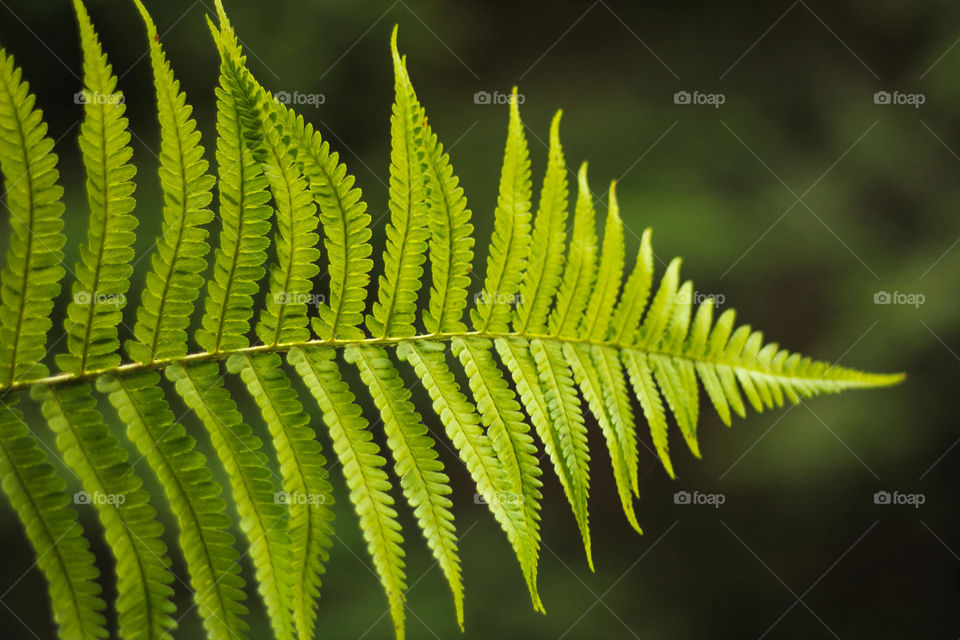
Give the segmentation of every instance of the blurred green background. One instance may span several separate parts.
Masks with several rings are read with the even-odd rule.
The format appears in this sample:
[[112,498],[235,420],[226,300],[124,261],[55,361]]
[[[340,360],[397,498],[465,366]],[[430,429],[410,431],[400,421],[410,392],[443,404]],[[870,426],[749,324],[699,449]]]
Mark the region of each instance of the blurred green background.
[[[545,165],[547,128],[554,108],[564,108],[562,134],[571,170],[586,158],[597,195],[616,178],[632,256],[644,228],[652,225],[659,272],[677,254],[702,295],[723,295],[723,304],[791,350],[869,370],[908,372],[907,383],[891,390],[847,393],[739,421],[728,431],[707,406],[700,426],[703,461],[692,458],[676,432],[671,441],[678,481],[669,480],[655,459],[641,450],[643,537],[631,531],[620,511],[602,439],[593,432],[592,517],[596,573],[588,571],[574,522],[552,470],[545,473],[541,586],[547,617],[533,612],[509,545],[483,506],[475,504],[467,472],[442,446],[454,488],[467,594],[467,638],[957,638],[960,536],[953,495],[960,473],[956,408],[960,318],[956,274],[960,268],[960,82],[960,5],[948,2],[735,3],[422,2],[227,0],[229,11],[259,79],[272,90],[323,96],[323,104],[300,106],[355,172],[375,221],[386,212],[389,110],[393,91],[387,37],[396,22],[417,90],[467,192],[482,252],[489,238],[506,126],[506,106],[476,103],[476,92],[505,93],[518,83],[538,184]],[[75,262],[87,215],[77,146],[79,45],[68,0],[0,0],[0,43],[17,56],[56,138],[67,195],[68,262]],[[127,96],[138,166],[139,257],[147,254],[159,225],[157,130],[143,28],[130,2],[90,0],[89,7]],[[320,638],[392,638],[389,616],[337,469],[333,471],[338,528],[320,604]],[[213,8],[208,0],[146,1],[212,148],[217,58],[202,17]],[[0,638],[53,638],[44,581],[13,511],[4,505],[0,535]],[[409,638],[459,638],[448,592],[408,513],[403,513],[409,564]],[[91,507],[80,512],[107,575],[112,563]],[[680,490],[724,494],[720,508],[674,504]],[[925,496],[921,507],[874,504],[877,490]],[[874,304],[879,292],[923,295],[923,305]],[[261,604],[250,599],[253,638],[269,637]],[[675,103],[678,90],[700,96],[722,94],[722,105]],[[183,617],[177,638],[200,638],[200,621],[194,611]],[[897,97],[923,95],[923,105],[875,103],[878,90]],[[208,449],[201,427],[189,414],[183,420]],[[176,545],[172,516],[163,508],[169,545]],[[176,591],[181,612],[192,606],[182,583]],[[31,425],[49,442],[48,431],[34,413]],[[139,300],[143,262],[130,299]]]

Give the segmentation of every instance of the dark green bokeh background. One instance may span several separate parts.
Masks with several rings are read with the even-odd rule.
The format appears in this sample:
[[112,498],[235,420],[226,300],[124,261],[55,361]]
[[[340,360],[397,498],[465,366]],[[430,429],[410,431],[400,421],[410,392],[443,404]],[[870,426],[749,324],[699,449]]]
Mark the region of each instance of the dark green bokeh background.
[[[685,256],[685,273],[703,294],[722,294],[739,315],[791,349],[869,370],[909,372],[906,383],[891,390],[850,393],[739,421],[728,431],[707,407],[700,427],[703,461],[694,460],[676,434],[671,441],[679,481],[670,482],[654,458],[641,450],[642,497],[637,508],[646,535],[635,536],[620,513],[602,440],[594,434],[591,506],[597,573],[587,571],[577,530],[552,471],[545,473],[541,582],[547,617],[533,612],[510,548],[483,506],[474,504],[468,475],[448,451],[467,590],[467,638],[957,638],[960,577],[960,523],[953,513],[958,470],[956,405],[960,320],[957,292],[960,186],[960,6],[947,2],[682,3],[667,9],[647,3],[390,2],[318,0],[230,1],[226,4],[258,78],[272,90],[325,95],[324,105],[302,107],[355,172],[375,221],[386,211],[388,123],[392,86],[387,44],[391,26],[397,22],[414,83],[467,191],[481,251],[489,240],[507,108],[474,103],[474,92],[520,88],[537,183],[545,167],[545,139],[553,108],[562,107],[565,150],[571,169],[587,158],[595,191],[616,178],[632,256],[643,228],[652,225],[660,269],[672,255]],[[77,146],[79,47],[68,0],[0,0],[0,41],[23,67],[58,143],[67,194],[68,262],[75,260],[87,218]],[[155,116],[143,28],[131,4],[118,0],[90,0],[90,9],[126,93],[140,174],[138,256],[146,255],[159,225]],[[337,532],[320,605],[321,638],[391,638],[389,615],[336,469]],[[212,149],[217,58],[203,20],[208,1],[147,2]],[[45,585],[17,520],[5,505],[0,530],[0,637],[53,638]],[[450,596],[408,514],[404,514],[409,564],[409,638],[458,638]],[[727,499],[720,509],[673,504],[675,490],[722,493]],[[724,94],[721,108],[673,104],[678,90]],[[874,505],[878,490],[924,494],[923,507]],[[876,105],[872,95],[881,90],[924,94],[923,106]],[[112,570],[92,508],[80,508],[107,576]],[[874,304],[878,291],[924,294],[920,307]],[[200,638],[200,623],[194,611],[184,616],[177,638]],[[253,638],[269,637],[261,605],[252,598]],[[181,612],[192,606],[186,588],[177,585]],[[185,421],[208,449],[199,425],[188,415]],[[32,427],[49,442],[47,430],[34,413]],[[171,547],[176,526],[163,506]],[[131,300],[137,300],[143,272],[138,271]]]

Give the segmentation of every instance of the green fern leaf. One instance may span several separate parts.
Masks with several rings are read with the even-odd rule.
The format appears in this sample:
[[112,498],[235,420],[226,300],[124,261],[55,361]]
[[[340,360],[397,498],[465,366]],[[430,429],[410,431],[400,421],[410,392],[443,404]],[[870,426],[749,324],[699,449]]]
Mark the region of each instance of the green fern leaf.
[[638,532],[642,532],[636,519],[631,494],[633,484],[631,476],[631,466],[626,453],[628,449],[620,436],[620,431],[615,425],[615,418],[610,413],[604,397],[603,380],[598,372],[593,360],[590,347],[586,345],[577,345],[568,342],[564,344],[564,354],[574,374],[574,378],[591,412],[596,419],[603,433],[611,459],[618,492],[624,512],[629,522]]
[[338,155],[312,126],[290,109],[276,102],[274,109],[280,116],[283,132],[290,142],[292,151],[309,182],[310,190],[318,204],[320,221],[323,228],[331,284],[329,302],[318,304],[319,316],[312,319],[313,329],[321,339],[357,340],[363,337],[361,326],[366,300],[366,290],[373,263],[369,256],[372,254],[370,220],[360,189],[353,187],[355,179],[340,161]]
[[331,508],[333,497],[320,445],[286,372],[282,369],[279,355],[268,353],[251,357],[234,356],[227,362],[231,373],[239,373],[258,406],[271,434],[280,464],[285,502],[289,504],[289,533],[294,571],[293,603],[297,629],[301,638],[312,638],[315,621],[315,600],[318,596],[331,542],[333,514]]
[[[335,355],[355,365],[379,412],[401,490],[452,590],[457,622],[463,627],[463,589],[448,477],[437,453],[442,442],[422,419],[390,348],[424,385],[440,424],[515,553],[535,609],[544,610],[538,593],[541,481],[535,432],[570,504],[592,570],[589,508],[590,458],[585,411],[595,416],[611,460],[618,494],[629,523],[639,531],[633,500],[639,495],[638,444],[631,394],[640,402],[657,454],[671,478],[668,413],[696,457],[700,385],[725,424],[751,406],[760,411],[823,393],[896,384],[902,376],[863,373],[792,354],[726,312],[715,319],[710,299],[693,310],[694,284],[680,280],[680,259],[671,261],[655,289],[650,230],[644,231],[633,270],[624,284],[625,239],[613,183],[600,246],[585,162],[578,173],[571,237],[567,241],[568,183],[557,114],[552,123],[547,164],[535,220],[531,214],[530,159],[514,88],[485,278],[470,310],[470,329],[463,321],[475,244],[465,194],[414,90],[394,32],[391,45],[395,97],[392,109],[389,214],[383,270],[370,314],[364,315],[372,266],[371,219],[354,178],[317,130],[254,79],[220,0],[215,0],[218,27],[207,21],[220,57],[216,147],[220,233],[193,352],[185,339],[211,247],[207,243],[212,183],[196,123],[141,0],[133,0],[147,27],[161,142],[162,233],[153,252],[125,363],[121,358],[118,329],[134,262],[134,169],[121,93],[81,0],[75,0],[84,60],[84,121],[80,137],[90,215],[66,317],[67,352],[53,355],[61,371],[50,375],[42,362],[62,272],[62,192],[46,124],[11,57],[0,50],[0,165],[12,217],[7,265],[0,277],[0,468],[6,492],[47,576],[61,638],[84,640],[108,635],[95,562],[59,479],[16,406],[21,394],[37,400],[65,460],[91,495],[116,564],[120,637],[159,640],[175,630],[171,565],[156,514],[125,450],[98,410],[91,384],[108,397],[134,446],[152,469],[174,514],[198,612],[212,640],[247,637],[245,590],[224,501],[212,469],[167,403],[161,371],[206,429],[228,481],[275,638],[309,640],[317,630],[317,602],[332,540],[332,493],[321,445],[282,361],[294,368],[321,409],[399,639],[405,637],[406,582],[403,539],[385,461]],[[244,383],[261,415],[279,464],[278,486],[262,441],[228,391],[221,363]],[[329,274],[329,299],[314,293],[312,282],[321,271],[320,224]],[[430,291],[423,290],[424,262],[430,257]],[[464,373],[471,398],[454,377]]]
[[616,196],[616,184],[612,182],[609,192],[609,207],[605,228],[600,262],[597,271],[595,282],[583,321],[581,336],[589,340],[605,340],[609,332],[612,313],[618,297],[624,266],[624,247],[623,224],[619,214],[619,208]]
[[119,631],[122,638],[151,640],[161,638],[175,629],[173,591],[170,585],[174,580],[162,535],[164,528],[156,519],[156,510],[150,505],[148,493],[141,488],[142,482],[128,461],[128,455],[110,431],[97,407],[90,385],[84,382],[53,388],[35,387],[33,396],[42,403],[43,414],[57,438],[57,446],[64,460],[83,482],[86,502],[95,506],[117,563],[117,579]]
[[646,354],[641,352],[627,349],[622,352],[623,363],[628,374],[631,385],[649,425],[652,440],[658,455],[666,471],[671,478],[675,478],[675,473],[669,456],[668,435],[668,428],[662,402],[660,398]]
[[570,242],[569,254],[557,293],[556,304],[548,319],[550,335],[576,337],[590,294],[590,286],[594,281],[597,246],[594,211],[591,192],[587,180],[587,164],[583,163],[578,172],[578,192],[575,208],[573,230]]
[[12,57],[0,48],[0,128],[4,133],[0,138],[0,161],[7,208],[10,212],[11,233],[6,266],[0,278],[0,389],[19,380],[43,377],[49,372],[40,362],[45,354],[46,336],[52,324],[50,317],[64,271],[61,265],[65,238],[62,233],[63,191],[59,184],[58,158],[53,152],[54,143],[47,135],[47,126],[40,110],[34,108],[35,99]]
[[633,343],[646,307],[648,302],[653,280],[653,255],[651,245],[651,230],[646,228],[641,237],[641,241],[634,269],[625,284],[619,301],[615,307],[612,325],[611,338],[614,343],[625,344]]
[[471,311],[471,320],[474,328],[480,331],[505,332],[510,324],[512,305],[521,285],[522,275],[530,250],[531,190],[529,153],[519,114],[517,91],[514,87],[510,107],[510,114],[506,147],[503,165],[500,176],[499,192],[495,214],[493,237],[490,245],[483,291],[476,296],[475,307]]
[[476,484],[478,492],[474,499],[485,503],[506,534],[525,573],[528,569],[527,536],[526,520],[522,510],[518,509],[512,482],[500,460],[494,452],[493,444],[483,430],[480,416],[461,391],[446,361],[444,344],[438,342],[424,341],[400,343],[397,350],[398,357],[410,364],[430,395],[434,411],[443,424],[448,438],[453,444]]
[[458,186],[459,181],[453,172],[449,157],[424,117],[423,147],[420,151],[426,159],[428,192],[427,196],[428,212],[428,226],[430,234],[429,253],[431,265],[432,284],[429,306],[423,313],[423,323],[428,333],[463,333],[466,329],[462,317],[467,304],[467,291],[469,287],[474,243],[471,216],[462,187]]
[[206,256],[209,252],[206,230],[200,228],[214,218],[209,207],[214,179],[207,171],[208,167],[195,120],[191,117],[192,107],[187,103],[160,44],[157,29],[141,0],[134,0],[146,26],[156,93],[161,137],[160,158],[160,180],[164,196],[163,219],[160,237],[151,260],[152,268],[147,277],[134,329],[135,340],[125,344],[132,360],[144,362],[185,356],[188,350],[186,329],[203,281],[202,274],[207,268]]
[[[495,344],[502,360],[510,372],[522,402],[557,474],[574,514],[583,539],[588,565],[593,569],[592,548],[588,519],[587,497],[588,493],[588,477],[585,432],[581,418],[578,425],[573,417],[566,412],[573,406],[564,404],[557,373],[547,361],[539,362],[535,353],[541,353],[541,360],[547,357],[541,341],[535,340],[529,344],[520,339],[498,338]],[[579,415],[579,406],[574,411]]]
[[[226,351],[248,347],[250,343],[247,335],[253,313],[253,295],[259,291],[259,281],[264,277],[272,209],[269,205],[268,182],[252,151],[256,146],[255,124],[259,115],[243,108],[243,91],[233,79],[233,69],[228,59],[221,62],[217,102],[217,151],[219,202],[219,215],[222,220],[219,248],[215,255],[213,277],[209,280],[202,325],[195,336],[199,345],[209,352]],[[210,24],[210,29],[222,50],[219,31]]]
[[368,428],[368,424],[347,385],[343,382],[335,361],[335,350],[327,348],[315,347],[307,349],[294,348],[290,352],[290,362],[295,367],[316,400],[328,428],[350,492],[350,498],[360,519],[360,525],[376,570],[384,587],[390,606],[391,615],[398,640],[405,638],[404,626],[405,584],[403,540],[393,500],[389,493],[390,483],[384,468],[386,463]]
[[202,420],[220,460],[229,477],[235,503],[240,517],[240,527],[250,544],[250,555],[255,566],[258,585],[272,623],[276,640],[286,640],[294,638],[293,593],[294,568],[284,508],[278,501],[278,488],[269,470],[267,457],[262,451],[262,442],[244,422],[235,402],[225,387],[220,369],[216,363],[208,362],[189,366],[173,365],[165,371],[187,405]]
[[559,125],[562,113],[558,111],[552,122],[550,133],[549,158],[531,239],[531,250],[519,295],[513,325],[514,331],[521,334],[538,333],[544,328],[551,303],[560,283],[563,266],[568,204],[567,171],[559,136]]
[[97,390],[108,395],[121,420],[127,425],[127,434],[156,475],[163,487],[180,527],[180,545],[184,553],[190,575],[194,599],[211,640],[246,637],[247,624],[243,618],[248,611],[244,605],[244,581],[239,572],[239,555],[233,547],[234,538],[228,531],[231,522],[225,513],[225,503],[219,496],[221,489],[213,480],[203,454],[196,450],[194,438],[187,435],[183,426],[175,423],[173,414],[160,386],[158,372],[147,371],[126,376],[104,376],[97,379]]
[[232,28],[220,7],[221,30],[219,35],[220,53],[223,67],[231,76],[230,80],[237,91],[235,95],[243,111],[254,115],[251,143],[255,157],[260,164],[267,179],[276,206],[277,234],[275,241],[278,262],[271,267],[269,292],[256,329],[257,335],[263,343],[272,345],[307,341],[311,337],[308,327],[308,304],[313,297],[311,279],[319,273],[319,260],[316,205],[305,178],[296,165],[282,138],[282,130],[279,124],[280,116],[269,106],[272,101],[244,67],[245,62]]
[[432,439],[410,399],[411,394],[384,350],[376,347],[349,347],[344,354],[345,360],[357,367],[381,415],[388,443],[395,460],[395,471],[400,480],[403,492],[415,514],[419,525],[453,593],[458,624],[463,627],[463,592],[456,532],[450,508],[453,504],[447,496],[451,493],[448,477],[444,472]]
[[452,349],[463,365],[483,423],[487,429],[495,454],[505,467],[512,487],[510,500],[522,515],[524,524],[521,534],[520,560],[534,608],[543,612],[543,607],[537,587],[537,570],[539,547],[539,533],[540,469],[537,463],[536,449],[515,394],[507,384],[500,369],[492,357],[490,341],[473,338],[453,338]]
[[81,250],[81,259],[75,267],[77,278],[73,285],[73,299],[67,310],[66,329],[70,354],[57,355],[57,364],[65,372],[80,374],[93,370],[107,370],[120,365],[118,332],[132,271],[134,231],[139,221],[133,216],[136,167],[130,163],[132,157],[123,94],[117,90],[117,82],[82,1],[74,0],[80,31],[84,62],[84,118],[81,128],[80,146],[86,171],[86,185],[90,214],[86,245]]
[[556,342],[536,339],[531,342],[531,351],[546,400],[550,417],[557,431],[560,448],[559,455],[565,463],[568,476],[568,486],[565,490],[584,539],[587,552],[588,564],[592,566],[587,499],[589,494],[589,454],[586,428],[572,373],[563,356],[562,346]]
[[407,337],[415,334],[414,322],[417,308],[417,298],[428,239],[424,144],[425,124],[424,115],[407,76],[405,66],[397,50],[397,31],[395,28],[391,41],[395,80],[395,99],[391,121],[390,209],[391,217],[387,229],[387,248],[384,257],[384,275],[380,277],[379,297],[367,319],[367,327],[374,337]]
[[37,554],[37,564],[47,579],[54,617],[63,640],[83,640],[108,637],[104,616],[100,613],[106,606],[100,596],[101,590],[96,578],[100,575],[75,511],[67,506],[66,483],[46,460],[46,456],[24,421],[14,399],[6,399],[0,405],[0,475],[3,479],[2,488],[16,511]]

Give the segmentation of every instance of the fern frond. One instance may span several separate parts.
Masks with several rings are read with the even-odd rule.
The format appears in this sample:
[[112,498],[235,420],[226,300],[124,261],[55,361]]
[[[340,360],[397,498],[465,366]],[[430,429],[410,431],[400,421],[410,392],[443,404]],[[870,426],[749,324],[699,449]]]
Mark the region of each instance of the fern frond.
[[250,555],[255,566],[259,592],[262,596],[277,640],[290,640],[294,637],[293,598],[293,582],[295,574],[284,508],[278,501],[279,492],[268,466],[267,456],[262,452],[262,442],[244,421],[233,398],[224,386],[220,367],[215,363],[202,363],[194,365],[173,365],[166,370],[168,378],[175,383],[177,391],[202,422],[210,436],[218,457],[230,479],[234,502],[240,515],[240,526],[250,545]]
[[277,102],[273,108],[279,114],[284,135],[288,137],[292,152],[309,182],[310,190],[319,208],[319,216],[323,229],[330,281],[329,301],[317,305],[319,309],[318,317],[312,318],[312,327],[321,340],[327,338],[354,340],[364,337],[363,331],[358,327],[362,324],[370,269],[374,266],[370,256],[372,252],[370,220],[360,189],[354,187],[355,178],[339,160],[339,156],[310,124],[290,109]]
[[229,533],[230,521],[225,512],[225,503],[220,497],[221,487],[214,482],[203,454],[196,450],[196,441],[177,423],[159,384],[159,373],[149,371],[126,376],[104,375],[97,380],[97,390],[107,395],[127,429],[127,434],[160,482],[180,526],[180,545],[186,560],[195,602],[210,638],[214,640],[225,640],[246,637],[244,581],[239,572],[239,555],[234,547],[234,537]]
[[472,326],[479,331],[506,332],[511,319],[512,304],[520,288],[525,265],[530,252],[531,188],[529,152],[519,112],[517,89],[514,88],[510,102],[510,113],[506,146],[503,165],[501,171],[493,234],[489,250],[483,291],[476,296],[475,307],[471,311]]
[[160,179],[164,200],[161,233],[151,259],[152,268],[147,277],[134,329],[135,340],[125,344],[133,361],[150,362],[159,359],[182,357],[187,354],[187,327],[203,282],[202,275],[207,266],[206,257],[210,250],[204,225],[214,218],[209,207],[214,179],[207,171],[208,167],[196,122],[191,116],[192,110],[164,54],[156,27],[141,0],[134,0],[146,26],[157,101],[161,139],[160,154]]
[[397,349],[397,356],[410,364],[430,395],[434,411],[443,424],[448,438],[453,444],[475,483],[478,491],[476,498],[485,503],[506,534],[526,575],[528,567],[526,520],[522,510],[518,509],[512,483],[503,464],[494,452],[493,445],[481,425],[481,419],[475,408],[462,393],[446,361],[445,346],[441,343],[428,341],[402,342]]
[[0,161],[7,208],[10,212],[10,238],[6,266],[0,277],[0,388],[13,384],[16,380],[44,377],[49,371],[40,362],[45,354],[46,336],[52,324],[50,317],[64,271],[61,265],[65,238],[62,232],[64,207],[61,201],[63,190],[59,185],[58,159],[40,110],[35,108],[35,99],[12,57],[0,48],[0,142]]
[[0,405],[0,475],[3,479],[2,488],[15,510],[37,555],[37,564],[47,579],[54,618],[64,640],[83,640],[108,637],[102,612],[106,605],[100,596],[101,589],[96,580],[99,575],[76,512],[67,505],[66,483],[46,460],[46,456],[24,421],[14,399],[6,399]]
[[384,257],[384,275],[380,277],[378,299],[367,319],[368,330],[375,337],[406,337],[416,334],[414,326],[417,307],[417,297],[429,236],[426,193],[425,155],[423,138],[425,122],[423,112],[406,74],[405,64],[400,58],[397,48],[397,30],[394,29],[391,42],[395,81],[395,100],[391,117],[390,220],[387,226],[387,245]]
[[[171,567],[161,525],[123,444],[109,430],[92,389],[108,396],[131,442],[156,475],[178,526],[195,605],[211,640],[248,637],[244,586],[225,501],[207,459],[172,413],[161,372],[203,425],[227,478],[275,638],[309,640],[318,632],[317,602],[333,536],[332,492],[322,448],[287,370],[292,366],[313,396],[327,428],[399,639],[405,636],[406,581],[403,537],[384,455],[341,371],[354,364],[379,413],[402,493],[451,588],[457,621],[463,627],[463,586],[449,479],[438,454],[439,440],[414,404],[407,376],[412,371],[429,394],[434,413],[517,557],[535,609],[544,610],[538,590],[541,482],[536,436],[556,473],[583,539],[588,565],[593,569],[589,506],[590,468],[586,411],[596,418],[612,463],[617,492],[629,523],[640,531],[633,500],[639,495],[638,437],[630,395],[637,397],[659,458],[671,478],[668,413],[696,457],[701,385],[722,421],[823,393],[896,384],[902,376],[859,372],[791,354],[727,312],[715,318],[711,299],[695,308],[693,283],[681,280],[679,258],[655,282],[650,230],[644,232],[632,272],[624,283],[625,239],[614,182],[600,242],[586,163],[580,165],[570,238],[567,233],[569,188],[557,113],[551,124],[549,150],[536,216],[531,216],[531,164],[514,88],[484,282],[464,323],[475,242],[466,196],[415,92],[393,31],[391,50],[395,95],[391,112],[389,215],[383,270],[369,315],[365,314],[372,259],[371,219],[354,178],[316,129],[257,83],[220,0],[208,25],[220,56],[216,148],[220,231],[193,351],[186,337],[210,251],[204,226],[212,220],[212,184],[196,122],[142,1],[133,0],[146,26],[160,132],[161,228],[123,363],[118,330],[134,264],[134,169],[122,94],[81,0],[75,0],[84,62],[84,119],[80,140],[90,212],[65,323],[68,346],[53,358],[62,371],[50,374],[42,362],[62,272],[63,226],[57,159],[40,112],[12,59],[0,49],[0,167],[12,216],[7,265],[0,277],[0,476],[48,582],[61,639],[84,640],[108,635],[94,560],[64,487],[18,407],[19,396],[32,395],[56,438],[57,447],[91,498],[116,561],[119,637],[162,640],[176,629]],[[240,377],[258,410],[279,464],[279,484],[260,435],[227,389],[226,374]],[[329,299],[311,289],[322,269],[321,247],[328,263]],[[426,258],[430,258],[430,291],[423,291]]]
[[372,438],[368,425],[348,386],[343,382],[335,360],[335,349],[320,347],[313,347],[307,349],[295,348],[290,351],[289,359],[315,398],[328,428],[350,492],[350,498],[360,519],[360,525],[376,570],[388,598],[391,615],[398,640],[405,638],[404,626],[405,584],[403,540],[393,500],[389,493],[390,482],[384,469],[386,462]]
[[587,179],[587,164],[583,163],[578,172],[578,192],[575,207],[574,220],[568,255],[559,287],[557,291],[556,303],[549,317],[549,334],[557,336],[576,336],[590,295],[590,287],[595,277],[597,245],[595,222],[595,215],[590,188]]
[[[243,108],[243,92],[233,79],[233,72],[227,60],[221,60],[219,83],[217,90],[217,146],[216,157],[218,166],[219,214],[222,224],[219,247],[215,253],[213,276],[208,282],[201,327],[196,334],[197,343],[209,353],[245,348],[251,345],[247,336],[253,314],[253,295],[259,291],[259,282],[265,274],[266,250],[269,245],[270,218],[273,210],[269,204],[268,182],[253,151],[258,141],[253,133],[258,115]],[[210,29],[220,48],[220,31],[210,23]]]
[[489,340],[470,338],[453,338],[452,350],[462,363],[482,421],[488,432],[495,454],[505,467],[512,488],[510,500],[513,504],[510,508],[518,510],[522,514],[524,526],[520,533],[520,560],[534,608],[543,612],[543,607],[537,587],[537,569],[539,550],[539,523],[540,479],[541,471],[537,462],[536,449],[515,394],[507,384],[499,367],[494,360]]
[[269,106],[272,101],[244,67],[245,61],[233,31],[220,7],[221,28],[218,41],[223,68],[227,70],[241,110],[254,115],[251,145],[266,177],[276,206],[277,235],[274,242],[278,261],[271,266],[269,292],[256,328],[257,335],[263,343],[272,345],[306,341],[311,337],[308,325],[308,303],[313,297],[311,280],[319,273],[319,259],[317,227],[319,222],[313,197],[309,191],[307,181],[296,165],[282,138],[279,115]]
[[406,498],[414,512],[420,527],[453,593],[458,624],[463,628],[463,591],[456,532],[450,508],[452,504],[448,496],[452,491],[432,439],[410,399],[411,393],[406,389],[398,372],[383,349],[376,347],[350,347],[345,352],[344,359],[357,367],[381,415],[388,443],[395,460],[395,470]]
[[589,340],[605,340],[608,334],[614,307],[617,301],[623,275],[624,263],[624,245],[623,224],[619,214],[619,208],[616,196],[616,184],[612,182],[609,192],[609,207],[605,227],[600,261],[597,271],[595,281],[587,306],[580,335]]
[[[533,346],[518,338],[498,338],[495,343],[498,353],[510,373],[524,407],[552,463],[572,509],[583,539],[588,565],[593,569],[592,548],[588,520],[587,496],[588,486],[588,477],[580,463],[587,462],[574,453],[572,438],[581,436],[578,430],[564,419],[570,418],[565,412],[568,406],[550,408],[552,403],[557,402],[558,381],[554,377],[541,379]],[[554,416],[559,411],[561,420]],[[556,374],[551,370],[544,373]]]
[[470,283],[474,243],[471,215],[462,189],[450,163],[450,158],[425,118],[422,152],[426,160],[428,183],[428,226],[430,234],[429,252],[432,280],[429,306],[423,313],[423,323],[427,333],[458,333],[466,330],[462,317],[467,304],[467,293]]
[[593,365],[599,379],[606,411],[610,421],[610,426],[615,434],[634,494],[639,498],[637,439],[632,408],[626,388],[626,382],[616,348],[594,344],[590,349]]
[[261,354],[253,357],[234,356],[227,362],[231,373],[239,373],[258,406],[271,434],[280,464],[285,502],[289,505],[289,533],[294,571],[293,607],[297,630],[301,638],[312,638],[316,614],[315,605],[332,542],[331,538],[333,515],[332,509],[333,497],[320,444],[287,374],[281,367],[280,357],[275,354]]
[[611,339],[614,343],[632,343],[639,328],[650,295],[653,279],[653,255],[651,245],[651,229],[646,229],[642,235],[634,269],[627,279],[619,300],[615,308],[612,324]]
[[34,389],[33,397],[42,403],[43,414],[57,438],[56,442],[64,460],[83,482],[85,503],[95,506],[116,562],[119,628],[121,638],[156,640],[175,630],[177,624],[172,616],[174,612],[171,565],[162,536],[164,530],[142,484],[128,460],[128,454],[111,433],[99,411],[89,383],[81,382],[66,386]]
[[567,170],[559,135],[559,125],[562,113],[558,111],[551,124],[548,163],[532,233],[530,253],[519,294],[513,324],[514,331],[521,334],[541,333],[546,323],[549,308],[560,283],[563,266],[567,216]]
[[668,428],[662,402],[646,354],[631,350],[624,350],[622,354],[623,363],[628,375],[632,387],[648,423],[655,449],[666,471],[671,478],[675,478],[675,473],[669,456],[668,435]]
[[631,493],[633,485],[631,464],[627,454],[628,448],[622,439],[620,431],[615,424],[616,417],[612,416],[605,401],[603,381],[594,363],[590,347],[586,344],[563,343],[564,357],[570,364],[574,379],[584,398],[590,411],[596,419],[603,433],[612,464],[616,484],[622,507],[629,523],[641,534],[641,529],[636,519]]
[[117,90],[117,79],[103,52],[97,35],[81,0],[74,0],[80,31],[84,62],[84,119],[81,127],[80,144],[86,175],[87,200],[90,212],[86,244],[81,249],[81,258],[75,268],[77,278],[72,289],[73,298],[67,309],[66,329],[69,354],[59,354],[56,359],[59,367],[66,372],[82,374],[89,370],[109,370],[120,365],[118,331],[132,272],[134,232],[139,220],[133,216],[136,167],[130,162],[132,154],[123,94]]
[[586,428],[570,369],[563,357],[562,348],[557,343],[536,339],[531,342],[530,350],[548,409],[548,417],[557,433],[558,446],[551,457],[556,457],[555,468],[562,462],[567,474],[566,481],[561,480],[584,540],[588,563],[592,569],[592,560],[587,499],[589,495],[589,455]]

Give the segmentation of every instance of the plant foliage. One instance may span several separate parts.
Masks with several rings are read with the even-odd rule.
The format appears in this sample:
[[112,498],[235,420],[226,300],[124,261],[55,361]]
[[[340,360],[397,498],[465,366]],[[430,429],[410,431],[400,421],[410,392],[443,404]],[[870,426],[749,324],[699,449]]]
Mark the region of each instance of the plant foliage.
[[[590,466],[587,431],[596,422],[603,435],[626,519],[637,530],[638,440],[633,398],[637,401],[667,474],[675,475],[668,451],[668,413],[696,457],[700,386],[725,424],[751,406],[759,412],[822,393],[894,384],[901,376],[868,374],[811,360],[781,349],[726,311],[715,319],[712,299],[694,306],[692,283],[681,281],[678,259],[655,281],[649,230],[643,233],[635,264],[626,276],[624,229],[613,183],[601,238],[585,163],[577,174],[571,223],[568,171],[559,135],[560,113],[552,122],[545,177],[534,213],[529,153],[516,99],[512,99],[492,237],[481,287],[473,287],[474,236],[464,191],[411,83],[394,31],[391,43],[396,98],[392,108],[389,210],[382,270],[367,308],[373,260],[371,220],[355,179],[317,130],[256,82],[221,4],[209,26],[220,58],[215,177],[207,163],[200,132],[144,5],[134,0],[146,26],[160,131],[161,232],[152,251],[139,305],[127,307],[138,217],[151,214],[135,206],[135,175],[124,98],[81,0],[75,0],[83,57],[84,116],[80,134],[89,220],[78,263],[66,269],[58,161],[41,112],[11,55],[0,49],[0,161],[10,218],[10,237],[0,305],[0,472],[4,490],[37,554],[62,639],[108,637],[98,568],[65,486],[19,407],[24,395],[38,403],[61,456],[92,500],[115,561],[119,637],[158,640],[177,629],[170,551],[183,554],[198,615],[211,639],[246,638],[247,588],[239,572],[242,544],[253,561],[256,583],[277,640],[312,639],[317,627],[317,601],[333,532],[332,492],[325,459],[338,459],[377,574],[386,592],[397,637],[403,638],[406,579],[398,500],[402,495],[452,591],[456,620],[463,627],[463,584],[449,479],[429,425],[439,422],[516,554],[535,609],[544,609],[537,590],[543,449],[568,499],[592,568],[588,499]],[[168,393],[177,394],[210,437],[218,461],[207,460],[172,410]],[[54,306],[67,271],[70,277],[65,350],[47,358]],[[298,398],[301,382],[315,400],[334,451],[322,453],[316,423]],[[243,416],[223,376],[238,376],[261,415]],[[157,509],[161,503],[175,514],[179,549],[167,550]],[[101,408],[113,409],[140,458],[133,462]],[[422,381],[433,405],[418,410],[406,380]],[[368,396],[382,421],[383,440],[359,408]],[[159,480],[164,496],[151,496],[143,487],[144,466]],[[218,243],[211,249],[214,185],[217,193]],[[362,385],[351,390],[342,374],[355,367]],[[325,269],[330,288],[318,296],[314,282]],[[135,322],[123,346],[119,328],[125,316]],[[266,440],[275,452],[279,477],[272,475]],[[226,472],[227,488],[214,481],[215,464]],[[245,541],[231,534],[234,515]]]

